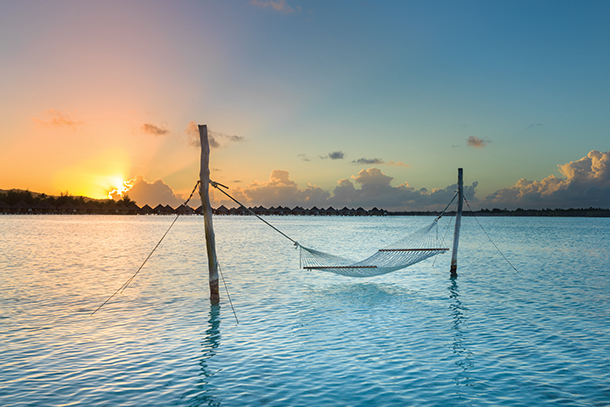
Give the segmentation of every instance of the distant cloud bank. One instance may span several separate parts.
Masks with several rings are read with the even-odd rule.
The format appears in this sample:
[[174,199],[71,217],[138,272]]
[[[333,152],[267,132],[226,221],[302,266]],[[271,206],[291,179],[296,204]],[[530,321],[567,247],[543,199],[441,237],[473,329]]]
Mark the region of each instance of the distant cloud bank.
[[521,179],[513,186],[501,189],[488,196],[478,204],[483,207],[495,207],[513,209],[520,207],[526,209],[597,207],[610,207],[610,151],[603,153],[593,149],[586,157],[558,166],[561,173],[565,179],[551,175],[540,181],[530,181],[526,179]]
[[[453,197],[457,188],[456,184],[430,190],[426,188],[415,189],[406,182],[396,186],[391,185],[393,178],[385,174],[378,168],[373,167],[361,170],[350,178],[340,179],[331,193],[311,183],[302,187],[290,179],[289,171],[274,169],[268,180],[263,182],[256,181],[247,186],[232,187],[230,193],[243,204],[250,206],[280,206],[325,207],[332,206],[339,209],[345,206],[370,208],[377,207],[392,211],[407,210],[442,210]],[[586,156],[576,161],[558,165],[562,178],[551,175],[540,181],[519,180],[513,186],[501,189],[481,199],[476,196],[477,181],[465,186],[465,197],[475,209],[482,208],[523,209],[610,207],[610,151],[604,153],[594,150]],[[147,203],[152,206],[159,204],[177,206],[184,202],[185,197],[176,193],[161,180],[149,182],[140,175],[130,182],[129,196],[140,205]],[[235,206],[232,201],[223,200],[221,196],[212,193],[213,205]]]
[[[247,187],[237,187],[231,190],[231,194],[238,200],[246,205],[253,206],[263,205],[267,207],[280,205],[292,207],[296,206],[309,207],[317,206],[341,208],[345,206],[370,208],[375,207],[391,210],[432,210],[443,209],[449,202],[457,189],[457,185],[451,185],[446,188],[429,191],[424,188],[416,190],[405,183],[395,187],[390,185],[393,178],[385,174],[377,168],[371,168],[361,171],[350,179],[340,179],[332,194],[315,185],[308,185],[302,188],[289,178],[289,172],[282,170],[273,170],[268,181],[264,182],[255,182]],[[465,193],[469,198],[473,198],[477,182],[465,188]],[[232,206],[231,201],[222,201],[218,203]]]

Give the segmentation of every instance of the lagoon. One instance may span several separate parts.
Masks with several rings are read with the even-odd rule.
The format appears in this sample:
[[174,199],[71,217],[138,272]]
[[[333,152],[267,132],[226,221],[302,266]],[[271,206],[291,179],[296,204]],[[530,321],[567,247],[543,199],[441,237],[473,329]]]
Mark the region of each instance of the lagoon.
[[[449,255],[444,254],[386,276],[361,279],[299,269],[299,255],[290,242],[251,216],[214,217],[218,256],[239,324],[235,318],[221,280],[221,307],[209,306],[203,218],[183,215],[128,289],[91,317],[91,313],[134,273],[173,220],[174,216],[48,215],[4,215],[0,219],[0,406],[140,405],[155,406],[261,406],[548,405],[610,405],[610,219],[493,217],[478,220],[518,271],[513,270],[471,217],[462,218],[458,279],[449,279]],[[421,217],[317,217],[271,216],[266,219],[302,244],[360,259],[433,220]],[[442,222],[439,229],[444,235],[448,225]]]

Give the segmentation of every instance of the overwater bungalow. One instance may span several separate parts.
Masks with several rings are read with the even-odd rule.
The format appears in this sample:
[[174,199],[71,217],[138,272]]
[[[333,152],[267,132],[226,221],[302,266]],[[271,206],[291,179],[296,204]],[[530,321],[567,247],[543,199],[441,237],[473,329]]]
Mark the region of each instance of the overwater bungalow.
[[[214,214],[219,215],[227,215],[229,214],[229,210],[223,205],[217,208],[217,209],[213,211]],[[203,213],[203,210],[202,211]]]
[[305,209],[299,206],[297,206],[293,208],[290,213],[293,215],[301,216],[305,214]]
[[361,206],[354,211],[354,215],[357,216],[367,216],[368,214],[368,212],[364,209]]
[[250,209],[256,214],[259,215],[267,215],[269,214],[269,210],[261,205],[262,206],[255,207]]
[[44,214],[52,213],[56,213],[56,207],[50,203],[46,201],[43,201],[38,204],[38,205],[40,213],[46,213]]
[[176,214],[185,215],[190,215],[194,214],[195,211],[190,206],[182,204],[177,208],[176,208],[175,212]]
[[0,213],[10,213],[11,211],[11,206],[2,201],[0,201]]
[[339,215],[344,216],[352,216],[353,214],[353,209],[350,209],[346,207],[345,207],[338,211],[338,213]]
[[74,214],[77,210],[75,206],[70,202],[68,201],[63,204],[57,207],[58,213],[67,214]]
[[141,212],[141,208],[137,206],[135,202],[132,201],[123,207],[124,209],[124,213],[126,214],[133,215],[140,214]]
[[21,213],[19,214],[28,213],[32,213],[33,208],[32,208],[31,204],[27,204],[25,201],[21,200],[15,204],[11,207],[13,213]]
[[320,215],[320,209],[315,206],[311,208],[307,210],[306,209],[306,214],[315,216]]

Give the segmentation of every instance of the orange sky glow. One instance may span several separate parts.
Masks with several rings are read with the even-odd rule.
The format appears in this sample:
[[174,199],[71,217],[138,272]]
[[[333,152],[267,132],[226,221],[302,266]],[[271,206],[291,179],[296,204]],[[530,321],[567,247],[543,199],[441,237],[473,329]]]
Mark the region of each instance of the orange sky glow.
[[[468,9],[447,0],[440,9],[426,2],[370,4],[286,1],[274,2],[88,2],[69,0],[61,3],[0,2],[1,68],[0,189],[22,189],[55,195],[65,192],[101,199],[126,193],[138,203],[179,205],[192,190],[200,170],[195,124],[207,124],[212,138],[211,176],[250,205],[357,206],[404,210],[442,209],[455,190],[457,168],[462,166],[473,206],[490,208],[610,206],[609,100],[610,87],[608,45],[610,26],[604,18],[609,7],[606,3],[529,5],[480,2]],[[213,195],[213,205],[234,205],[220,196]]]

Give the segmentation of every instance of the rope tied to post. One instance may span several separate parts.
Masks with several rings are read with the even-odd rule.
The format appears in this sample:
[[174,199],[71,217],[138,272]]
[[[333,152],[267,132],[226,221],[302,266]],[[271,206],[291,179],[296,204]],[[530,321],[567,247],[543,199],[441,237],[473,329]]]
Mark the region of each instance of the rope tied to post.
[[[114,296],[120,292],[122,294],[124,291],[138,274],[159,246],[171,229],[176,222],[179,217],[180,217],[181,213],[177,213],[177,215],[168,228],[154,247],[137,270],[122,286],[118,289],[105,301],[94,311],[90,314],[92,316],[100,309],[110,301]],[[201,181],[198,180],[193,189],[187,200],[182,204],[186,206],[193,196],[195,192]]]
[[244,208],[253,215],[257,218],[289,240],[294,244],[294,246],[298,248],[301,245],[297,241],[293,239],[277,228],[262,218],[249,208],[244,205],[229,194],[221,189],[220,187],[227,189],[229,189],[229,187],[214,181],[210,180],[209,184],[215,188],[239,205]]

